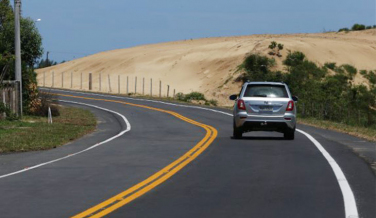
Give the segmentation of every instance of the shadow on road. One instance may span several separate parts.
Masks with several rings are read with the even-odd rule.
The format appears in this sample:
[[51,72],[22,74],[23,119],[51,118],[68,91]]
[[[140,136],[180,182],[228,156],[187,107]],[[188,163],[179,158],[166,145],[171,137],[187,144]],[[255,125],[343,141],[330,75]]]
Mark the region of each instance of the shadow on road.
[[235,139],[232,135],[230,138],[234,140],[287,140],[283,137],[269,137],[261,136],[263,137],[251,136],[244,136],[240,139]]

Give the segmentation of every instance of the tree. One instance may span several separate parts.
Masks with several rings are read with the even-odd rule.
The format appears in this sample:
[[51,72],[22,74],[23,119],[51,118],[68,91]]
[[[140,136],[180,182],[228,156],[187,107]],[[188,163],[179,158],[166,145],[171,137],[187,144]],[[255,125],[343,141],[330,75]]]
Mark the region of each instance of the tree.
[[[37,65],[36,67],[37,69],[42,68],[48,67],[50,66],[57,65],[57,62],[52,60],[46,59],[41,59]],[[66,61],[62,62],[63,63]]]
[[[29,18],[20,17],[21,41],[21,51],[23,87],[24,110],[27,112],[36,99],[36,75],[34,71],[34,65],[43,53],[42,42],[42,38],[37,29],[33,20]],[[10,80],[14,80],[15,76],[14,61],[14,53],[15,49],[14,44],[14,14],[11,6],[9,0],[0,0],[0,68],[1,78]]]

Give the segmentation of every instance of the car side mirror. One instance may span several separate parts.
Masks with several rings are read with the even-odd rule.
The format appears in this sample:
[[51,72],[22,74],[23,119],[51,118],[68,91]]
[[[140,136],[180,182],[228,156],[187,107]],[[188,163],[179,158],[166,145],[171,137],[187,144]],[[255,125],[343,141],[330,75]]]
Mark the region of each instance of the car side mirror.
[[298,97],[296,96],[292,96],[292,98],[294,102],[298,102]]
[[231,100],[236,100],[238,96],[235,94],[236,95],[232,95],[228,98]]

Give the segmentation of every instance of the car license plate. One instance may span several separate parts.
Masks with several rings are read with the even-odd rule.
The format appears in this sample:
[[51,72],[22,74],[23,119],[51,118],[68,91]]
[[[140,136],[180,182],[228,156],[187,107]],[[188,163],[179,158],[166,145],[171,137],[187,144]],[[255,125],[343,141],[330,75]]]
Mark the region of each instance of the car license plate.
[[273,111],[273,107],[271,106],[259,106],[260,111],[267,112],[272,112]]

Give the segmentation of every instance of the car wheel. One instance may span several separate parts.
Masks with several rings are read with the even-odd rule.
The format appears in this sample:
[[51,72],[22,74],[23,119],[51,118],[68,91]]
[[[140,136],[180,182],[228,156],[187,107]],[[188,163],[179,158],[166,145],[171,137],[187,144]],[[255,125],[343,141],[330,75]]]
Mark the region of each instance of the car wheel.
[[238,139],[242,138],[242,133],[243,133],[241,129],[236,127],[234,122],[233,129],[233,138]]
[[289,130],[291,129],[289,129],[285,131],[284,134],[284,138],[288,140],[294,140],[295,130],[296,129]]

